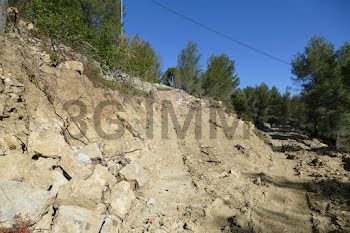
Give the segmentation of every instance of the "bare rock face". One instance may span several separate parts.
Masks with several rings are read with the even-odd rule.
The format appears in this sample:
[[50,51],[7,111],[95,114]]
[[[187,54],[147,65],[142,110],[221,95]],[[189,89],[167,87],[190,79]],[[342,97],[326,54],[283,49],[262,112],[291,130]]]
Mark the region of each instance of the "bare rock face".
[[81,74],[83,74],[84,70],[84,66],[83,63],[82,63],[78,61],[67,61],[63,63],[58,67],[79,72]]
[[100,231],[104,218],[103,216],[90,210],[74,206],[61,205],[58,210],[57,216],[55,219],[53,228],[52,233],[98,233]]
[[57,205],[73,205],[92,210],[96,209],[102,200],[102,195],[105,183],[99,179],[91,178],[84,180],[78,178],[74,178],[66,184],[61,186],[57,198]]
[[129,210],[132,202],[135,198],[134,194],[130,187],[129,183],[125,181],[122,181],[114,186],[111,193],[111,199],[110,212],[114,215],[116,215],[120,217],[125,217],[125,216]]
[[144,186],[149,180],[149,176],[145,170],[138,164],[136,162],[132,161],[132,162],[119,171],[119,174],[127,180],[130,181],[136,181],[140,187]]
[[0,222],[3,222],[5,226],[10,227],[12,224],[11,219],[16,215],[20,214],[24,216],[28,215],[34,222],[40,219],[43,213],[47,211],[49,206],[53,204],[54,200],[54,196],[50,192],[35,188],[29,185],[19,182],[12,181],[1,179],[0,180]]

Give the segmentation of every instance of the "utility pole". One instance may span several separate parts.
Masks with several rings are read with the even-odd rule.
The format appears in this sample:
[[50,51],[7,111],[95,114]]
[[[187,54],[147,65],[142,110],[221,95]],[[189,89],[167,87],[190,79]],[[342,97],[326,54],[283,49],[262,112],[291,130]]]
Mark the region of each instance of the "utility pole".
[[121,38],[123,38],[123,0],[121,0]]
[[5,36],[6,27],[7,19],[7,12],[8,4],[8,0],[0,0],[0,36]]

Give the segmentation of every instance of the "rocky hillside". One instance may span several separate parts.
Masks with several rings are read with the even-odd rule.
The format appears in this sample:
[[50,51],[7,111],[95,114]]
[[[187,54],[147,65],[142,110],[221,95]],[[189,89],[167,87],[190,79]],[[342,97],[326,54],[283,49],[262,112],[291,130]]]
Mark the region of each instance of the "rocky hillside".
[[[91,66],[83,56],[74,53],[67,47],[55,44],[49,39],[36,36],[34,27],[21,22],[22,30],[7,34],[7,39],[0,38],[0,211],[1,231],[6,232],[21,219],[27,220],[27,228],[34,232],[75,233],[158,232],[350,232],[349,156],[329,151],[324,144],[296,133],[271,130],[266,135],[272,148],[262,140],[262,134],[242,121],[217,102],[198,99],[183,92],[160,85],[150,85],[124,75],[104,76],[108,81],[108,88],[102,80],[97,80]],[[132,94],[123,94],[118,87],[125,87],[138,89]],[[53,50],[61,57],[58,63]]]

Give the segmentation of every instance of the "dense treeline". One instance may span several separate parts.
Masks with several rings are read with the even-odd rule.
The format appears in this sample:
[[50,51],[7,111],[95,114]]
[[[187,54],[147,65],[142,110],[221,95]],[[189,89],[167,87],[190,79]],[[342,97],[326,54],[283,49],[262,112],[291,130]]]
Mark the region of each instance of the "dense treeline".
[[212,55],[207,62],[207,69],[204,73],[200,64],[201,55],[198,49],[198,45],[190,40],[186,48],[182,49],[178,57],[178,63],[177,67],[168,69],[162,77],[163,84],[175,87],[183,90],[193,95],[202,97],[204,96],[223,101],[226,105],[230,105],[230,101],[232,92],[239,84],[239,78],[235,71],[235,62],[229,58],[226,54],[216,55]]
[[310,40],[303,53],[298,53],[292,61],[292,73],[296,76],[295,81],[299,83],[303,89],[301,95],[302,101],[305,106],[306,127],[313,135],[327,139],[335,143],[339,149],[346,149],[350,151],[350,55],[350,44],[347,42],[337,50],[334,49],[334,45],[322,36],[315,36]]
[[145,80],[153,82],[157,82],[161,75],[161,64],[160,57],[154,50],[149,43],[137,36],[131,38],[127,35],[122,37],[121,34],[122,26],[120,22],[121,10],[121,5],[119,0],[106,0],[102,1],[94,0],[28,0],[10,0],[8,5],[17,7],[24,18],[32,22],[44,33],[52,38],[70,45],[77,50],[85,53],[90,50],[92,58],[99,60],[103,64],[105,68],[117,69],[135,76],[139,76]]
[[190,41],[187,46],[179,54],[177,67],[168,69],[163,76],[163,83],[167,85],[182,89],[191,94],[223,101],[227,106],[232,108],[244,119],[255,123],[258,127],[262,127],[264,123],[293,126],[308,132],[313,136],[321,138],[337,146],[338,149],[345,149],[350,151],[350,46],[348,42],[338,50],[334,50],[334,45],[322,36],[315,36],[310,40],[303,53],[296,54],[292,62],[292,72],[295,76],[294,80],[302,89],[301,94],[292,96],[287,90],[282,95],[276,87],[269,88],[265,83],[255,87],[247,87],[243,89],[236,89],[239,84],[239,79],[235,71],[235,63],[224,54],[218,56],[214,55],[208,59],[207,70],[203,72],[200,63],[201,56],[196,43]]

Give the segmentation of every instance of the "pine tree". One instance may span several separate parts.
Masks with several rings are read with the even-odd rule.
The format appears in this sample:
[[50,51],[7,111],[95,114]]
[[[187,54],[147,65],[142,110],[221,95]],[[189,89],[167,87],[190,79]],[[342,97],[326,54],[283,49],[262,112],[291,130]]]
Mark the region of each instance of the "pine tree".
[[191,41],[189,41],[186,48],[182,49],[180,54],[178,57],[178,63],[175,76],[176,78],[174,83],[174,87],[177,88],[182,89],[187,92],[191,94],[198,92],[198,85],[200,76],[201,68],[200,61],[201,55],[199,52],[197,44]]
[[162,79],[163,84],[168,86],[172,86],[174,85],[175,79],[176,68],[168,68],[168,69],[163,76]]
[[204,96],[212,97],[218,100],[220,100],[227,104],[229,104],[232,93],[234,89],[238,86],[240,81],[238,77],[235,73],[235,68],[234,61],[230,60],[228,56],[223,54],[219,56],[212,55],[208,61],[208,67],[206,71],[202,77],[201,84],[202,90]]
[[247,116],[248,106],[248,102],[246,97],[244,93],[241,89],[236,89],[231,96],[231,99],[232,105],[234,108],[234,109],[240,118],[241,117],[245,118],[246,114]]

